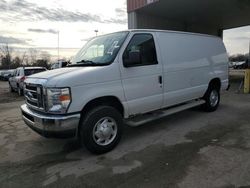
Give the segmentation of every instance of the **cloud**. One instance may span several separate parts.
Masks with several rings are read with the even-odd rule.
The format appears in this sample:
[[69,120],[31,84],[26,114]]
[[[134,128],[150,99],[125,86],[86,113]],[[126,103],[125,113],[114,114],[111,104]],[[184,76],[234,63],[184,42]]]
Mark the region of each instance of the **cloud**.
[[89,38],[84,38],[80,40],[83,41],[87,42],[94,38],[95,37],[87,37]]
[[125,8],[116,8],[115,11],[117,15],[118,16],[122,16],[122,17],[126,16],[127,13]]
[[250,39],[250,37],[238,36],[240,37],[230,37],[227,39],[234,40],[247,41],[249,41]]
[[117,19],[111,18],[107,20],[104,20],[104,23],[109,23],[122,24],[127,24],[127,19],[126,18],[122,19]]
[[124,1],[123,6],[121,8],[117,8],[115,9],[116,17],[120,18],[118,19],[111,18],[109,21],[111,23],[123,24],[127,24],[127,4],[125,0]]
[[249,41],[250,40],[250,36],[246,36],[242,35],[238,36],[240,35],[232,36],[234,35],[225,35],[224,38],[224,40],[229,41],[239,41],[240,42],[245,41]]
[[30,32],[43,33],[57,34],[58,32],[58,31],[51,29],[46,30],[42,29],[37,29],[29,28],[28,31]]
[[250,32],[249,33],[250,27],[250,26],[245,26],[247,27],[243,27],[227,30],[225,30],[223,35],[224,35],[223,39],[226,46],[227,50],[229,53],[230,54],[236,54],[240,53],[244,54],[248,52],[249,50]]
[[26,44],[27,44],[26,41],[26,40],[14,38],[12,37],[8,37],[0,36],[0,44],[23,44],[21,45]]
[[240,42],[245,41],[249,41],[250,39],[250,33],[249,31],[250,27],[249,26],[243,27],[227,30],[224,31],[224,39],[228,41],[232,40],[233,41],[238,41]]
[[[126,23],[124,20],[116,19],[105,20],[105,21],[101,19],[101,17],[97,15],[88,13],[84,13],[77,11],[69,11],[65,9],[61,8],[48,8],[40,6],[34,3],[29,2],[25,0],[16,0],[10,1],[8,2],[4,0],[0,0],[0,12],[5,14],[0,14],[0,20],[9,21],[7,22],[29,21],[38,21],[43,20],[54,21],[77,22],[89,22],[110,23],[114,20],[114,23],[122,24]],[[123,10],[121,9],[116,9],[117,14],[124,14]],[[8,15],[8,18],[4,17],[4,15]]]
[[[101,21],[100,17],[96,15],[92,15],[88,13],[86,14],[76,11],[77,12],[73,12],[60,8],[56,9],[52,9],[40,6],[36,4],[28,2],[24,0],[16,0],[8,2],[4,0],[0,0],[0,11],[5,13],[9,13],[13,16],[9,16],[10,21],[35,21],[42,20],[57,21],[78,22],[76,21],[91,22],[99,22]],[[0,16],[1,20],[2,16]]]
[[7,7],[7,2],[4,0],[0,0],[0,9],[6,9]]

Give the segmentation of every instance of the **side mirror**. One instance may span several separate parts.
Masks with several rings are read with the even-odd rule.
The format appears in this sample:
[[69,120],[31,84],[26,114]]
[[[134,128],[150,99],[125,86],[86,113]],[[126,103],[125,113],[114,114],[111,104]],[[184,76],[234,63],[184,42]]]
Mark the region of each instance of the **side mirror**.
[[129,57],[123,58],[124,67],[131,67],[135,65],[140,64],[141,58],[140,52],[138,51],[132,51],[134,52],[130,52],[129,51],[128,56]]

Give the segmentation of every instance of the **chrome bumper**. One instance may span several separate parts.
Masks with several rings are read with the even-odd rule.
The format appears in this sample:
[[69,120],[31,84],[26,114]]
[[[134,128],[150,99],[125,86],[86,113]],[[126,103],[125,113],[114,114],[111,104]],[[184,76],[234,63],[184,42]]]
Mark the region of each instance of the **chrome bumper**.
[[32,129],[43,136],[48,137],[57,137],[61,138],[70,137],[76,137],[77,135],[77,131],[80,119],[80,113],[75,114],[71,115],[55,115],[41,114],[34,111],[28,108],[26,104],[22,105],[21,108],[23,121]]

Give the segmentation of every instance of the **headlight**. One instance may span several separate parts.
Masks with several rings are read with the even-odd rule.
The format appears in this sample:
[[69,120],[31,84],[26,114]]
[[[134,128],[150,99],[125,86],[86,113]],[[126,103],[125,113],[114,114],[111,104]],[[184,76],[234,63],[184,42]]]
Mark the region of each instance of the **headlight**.
[[71,101],[70,89],[68,88],[47,88],[47,107],[48,112],[55,113],[66,113]]

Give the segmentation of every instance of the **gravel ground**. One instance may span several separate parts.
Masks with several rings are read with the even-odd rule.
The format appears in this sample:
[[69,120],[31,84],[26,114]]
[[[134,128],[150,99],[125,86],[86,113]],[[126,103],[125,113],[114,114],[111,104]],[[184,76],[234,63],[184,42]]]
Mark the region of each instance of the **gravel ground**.
[[17,95],[19,94],[12,92],[14,93],[10,92],[9,91],[8,82],[0,81],[0,103],[8,103],[18,101],[22,101],[23,99],[24,98]]
[[8,188],[17,187],[106,187],[146,187],[211,188],[221,188],[250,187],[250,118],[249,114],[250,108],[250,95],[246,95],[236,92],[239,86],[240,78],[232,77],[232,86],[229,92],[224,92],[221,97],[221,105],[217,111],[212,113],[206,113],[196,109],[191,109],[136,128],[125,127],[124,135],[119,145],[112,151],[106,154],[96,156],[81,148],[76,140],[70,139],[59,140],[43,138],[28,128],[21,119],[19,107],[24,102],[22,97],[7,92],[8,88],[7,82],[0,82],[0,187]]

